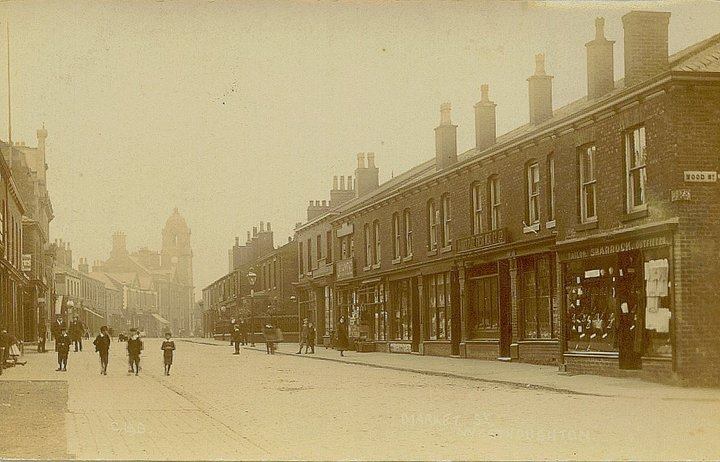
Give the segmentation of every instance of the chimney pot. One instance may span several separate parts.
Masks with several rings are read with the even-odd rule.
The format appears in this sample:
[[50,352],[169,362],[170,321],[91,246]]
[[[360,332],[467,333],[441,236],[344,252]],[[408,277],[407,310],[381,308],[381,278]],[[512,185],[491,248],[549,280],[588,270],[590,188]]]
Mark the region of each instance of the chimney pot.
[[450,125],[452,124],[451,119],[451,103],[447,102],[446,103],[442,103],[440,107],[441,116],[440,125]]
[[262,221],[260,221],[259,226],[259,230],[260,232],[264,232],[264,222]]
[[345,176],[340,176],[340,190],[345,190]]
[[332,189],[334,190],[338,190],[338,176],[333,176],[333,184]]
[[543,53],[539,53],[535,55],[535,75],[546,75],[545,66],[545,58]]
[[326,200],[322,200],[322,206],[325,207],[326,207],[327,203],[326,205]]
[[481,87],[481,101],[484,102],[489,102],[489,85],[487,84],[482,84]]
[[258,230],[258,229],[255,225],[253,228],[253,237],[257,236]]
[[348,176],[347,179],[347,188],[348,190],[352,190],[354,189],[354,185],[352,180],[352,176]]
[[586,43],[587,55],[587,90],[588,98],[592,99],[603,96],[611,92],[614,88],[614,68],[613,49],[614,41],[610,41],[605,38],[604,29],[604,18],[599,17],[595,19],[595,40]]
[[375,157],[375,153],[371,152],[369,152],[366,154],[367,158],[367,168],[375,168],[375,164],[374,161]]
[[309,205],[311,208],[314,204],[314,201],[312,200],[309,201]]
[[452,124],[450,116],[451,107],[450,103],[444,103],[440,105],[441,116],[440,125],[435,129],[436,147],[436,168],[440,170],[445,168],[453,164],[457,161],[457,126]]
[[239,236],[236,236],[235,239],[235,246],[239,246]]
[[271,224],[272,223],[268,222],[266,224],[266,229],[269,233],[271,230]]
[[363,153],[358,153],[357,156],[357,168],[360,169],[365,168],[365,154]]

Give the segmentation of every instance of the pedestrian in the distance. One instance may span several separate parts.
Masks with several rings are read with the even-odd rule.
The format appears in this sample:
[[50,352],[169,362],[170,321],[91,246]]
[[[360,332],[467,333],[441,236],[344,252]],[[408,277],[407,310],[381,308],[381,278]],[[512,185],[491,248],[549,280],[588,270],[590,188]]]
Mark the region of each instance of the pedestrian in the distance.
[[171,339],[171,333],[168,331],[165,335],[165,339],[162,344],[161,348],[163,352],[163,356],[165,369],[165,375],[168,376],[170,375],[170,369],[173,361],[173,357],[175,348],[175,343]]
[[107,375],[107,368],[109,357],[109,351],[111,340],[109,335],[107,326],[102,326],[100,329],[100,333],[94,341],[95,349],[99,354],[101,366],[100,375]]
[[337,348],[340,352],[340,356],[344,356],[344,351],[348,349],[349,340],[348,339],[348,334],[347,325],[345,321],[345,317],[341,316],[338,323],[337,328]]
[[308,349],[311,349],[310,354],[314,354],[315,352],[316,330],[313,323],[309,323],[308,326],[307,341],[307,345],[305,350],[305,354],[308,354]]
[[[127,342],[134,337],[137,333],[137,329],[132,327],[129,331],[129,335],[125,337],[125,341]],[[128,373],[132,373],[133,371],[133,366],[132,359],[128,353]]]
[[134,372],[136,376],[139,374],[140,355],[143,349],[143,343],[140,339],[137,332],[127,341],[127,347],[130,364],[131,368],[131,372]]
[[42,318],[39,323],[38,330],[38,352],[42,353],[46,352],[47,328],[45,322]]
[[4,369],[6,365],[6,361],[9,344],[9,336],[6,329],[0,329],[0,373],[2,373],[2,369]]
[[295,354],[301,354],[302,352],[303,346],[307,348],[308,328],[308,319],[304,317],[302,326],[300,331],[299,346],[299,351]]
[[244,319],[241,318],[238,325],[240,330],[240,333],[242,340],[241,344],[244,346],[248,343],[248,333],[247,324],[246,324]]
[[61,330],[64,326],[64,323],[61,317],[57,317],[56,321],[53,324],[51,331],[52,336],[55,341],[55,351],[58,351],[57,344],[57,340],[60,336]]
[[85,330],[83,323],[76,316],[70,327],[70,335],[73,342],[75,352],[82,351],[82,341]]
[[232,335],[232,340],[235,350],[233,354],[238,355],[240,352],[240,345],[242,341],[242,334],[238,325],[235,325]]
[[71,340],[66,328],[62,327],[59,335],[56,339],[56,347],[58,355],[58,367],[57,371],[67,371],[68,356],[70,348]]

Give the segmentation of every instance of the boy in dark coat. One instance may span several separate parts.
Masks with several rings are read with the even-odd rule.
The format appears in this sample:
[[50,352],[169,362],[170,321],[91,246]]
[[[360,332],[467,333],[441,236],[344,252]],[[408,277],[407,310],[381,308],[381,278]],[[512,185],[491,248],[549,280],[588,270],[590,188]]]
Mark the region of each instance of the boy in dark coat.
[[234,329],[232,333],[232,341],[235,348],[235,351],[236,352],[232,353],[236,355],[240,353],[240,345],[242,341],[242,334],[238,325],[235,325]]
[[99,353],[101,365],[101,375],[107,375],[107,368],[109,356],[109,349],[111,341],[107,330],[107,326],[102,326],[100,329],[100,333],[93,342],[95,346],[96,351]]
[[313,354],[315,353],[316,330],[313,323],[309,323],[308,326],[307,338],[307,342],[305,352],[305,354],[308,354],[308,349],[311,349],[310,353]]
[[165,341],[163,341],[161,348],[163,352],[164,363],[165,367],[165,375],[169,376],[170,369],[172,364],[175,347],[174,341],[171,340],[171,333],[165,333]]
[[136,332],[132,338],[128,340],[127,345],[128,354],[130,362],[131,368],[131,372],[134,372],[136,376],[139,374],[139,369],[140,355],[143,348],[143,343],[140,339],[139,336]]
[[66,371],[68,357],[71,341],[66,329],[63,326],[60,331],[60,335],[56,339],[56,347],[58,354],[58,367],[57,371]]

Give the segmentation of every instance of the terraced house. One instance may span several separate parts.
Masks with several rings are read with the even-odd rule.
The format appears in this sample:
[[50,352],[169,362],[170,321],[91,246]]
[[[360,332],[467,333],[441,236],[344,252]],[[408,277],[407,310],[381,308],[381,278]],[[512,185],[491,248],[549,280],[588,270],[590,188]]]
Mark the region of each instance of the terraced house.
[[355,197],[325,210],[297,230],[300,281],[319,270],[325,280],[322,303],[318,290],[312,310],[328,332],[341,314],[347,316],[357,349],[553,364],[569,372],[640,376],[656,380],[719,384],[720,380],[720,295],[717,284],[720,279],[720,197],[717,180],[720,157],[720,34],[671,55],[668,51],[669,13],[634,11],[623,16],[625,77],[616,81],[613,66],[613,41],[605,36],[603,18],[597,18],[587,49],[587,95],[563,107],[553,108],[551,67],[540,54],[536,56],[534,73],[528,77],[529,123],[496,137],[495,105],[485,84],[475,107],[476,146],[459,154],[450,104],[442,104],[436,135],[436,157],[379,185],[374,156],[359,153]]

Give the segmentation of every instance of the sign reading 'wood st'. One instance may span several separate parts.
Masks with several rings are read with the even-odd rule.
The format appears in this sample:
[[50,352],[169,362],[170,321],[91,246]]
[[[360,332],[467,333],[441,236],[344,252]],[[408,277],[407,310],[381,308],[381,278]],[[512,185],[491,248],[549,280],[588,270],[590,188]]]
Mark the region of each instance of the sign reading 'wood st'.
[[717,182],[717,171],[684,171],[684,182]]

